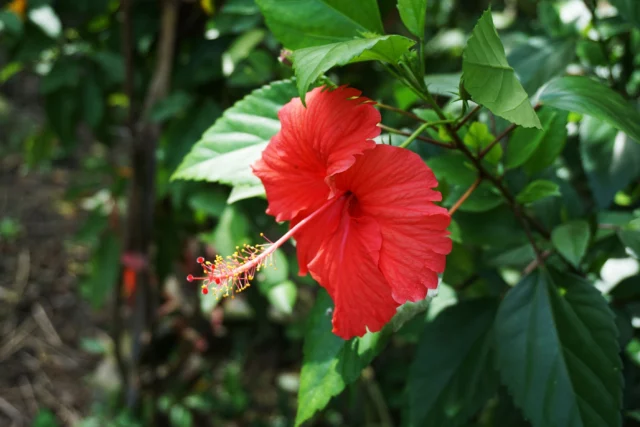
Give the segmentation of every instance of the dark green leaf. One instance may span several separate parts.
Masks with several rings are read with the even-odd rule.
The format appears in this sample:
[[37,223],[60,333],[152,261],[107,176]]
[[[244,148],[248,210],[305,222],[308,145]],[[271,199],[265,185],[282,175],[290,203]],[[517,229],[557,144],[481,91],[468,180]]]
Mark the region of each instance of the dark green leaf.
[[611,4],[612,4],[617,8],[619,13],[622,18],[627,20],[635,25],[640,28],[640,3],[636,0],[611,0]]
[[492,331],[497,305],[495,300],[476,300],[459,303],[444,310],[431,322],[424,327],[409,375],[409,393],[411,417],[415,426],[452,427],[463,425],[496,392],[498,384],[498,375],[493,366]]
[[539,3],[537,8],[538,18],[546,32],[553,37],[565,36],[566,30],[565,26],[555,5],[554,2],[548,0],[544,0]]
[[298,94],[292,81],[279,81],[255,91],[226,111],[202,137],[175,172],[171,179],[203,180],[228,184],[235,186],[261,186],[260,180],[251,173],[250,165],[259,158],[271,137],[280,129],[277,113],[282,106]]
[[640,219],[635,219],[637,220],[632,221],[629,226],[623,228],[618,231],[618,235],[621,241],[631,252],[636,258],[640,259]]
[[23,23],[18,15],[10,11],[4,10],[0,10],[0,34],[5,30],[15,35],[20,35],[23,30]]
[[398,0],[397,7],[399,11],[401,19],[404,24],[410,32],[419,38],[422,39],[424,35],[425,22],[427,6],[427,0]]
[[518,46],[508,55],[508,63],[512,65],[527,93],[533,94],[546,83],[553,78],[563,74],[567,66],[574,60],[576,45],[574,40],[570,39],[553,40],[532,37],[528,39],[526,43]]
[[469,187],[476,179],[478,175],[476,171],[465,156],[459,153],[447,152],[444,154],[429,158],[426,162],[433,171],[439,180],[445,179],[449,184],[458,185]]
[[542,91],[540,95],[540,100],[543,104],[564,110],[592,116],[608,123],[617,129],[624,132],[637,142],[640,142],[640,114],[634,105],[625,100],[621,95],[604,85],[587,77],[575,76],[568,76],[552,80]]
[[516,197],[517,202],[524,205],[532,203],[547,197],[556,196],[561,196],[558,184],[551,181],[543,180],[536,180],[527,185]]
[[117,284],[120,265],[121,244],[119,238],[112,233],[108,233],[100,240],[100,244],[92,258],[90,275],[87,280],[83,285],[81,290],[84,297],[87,298],[94,308],[99,308],[103,306],[107,298]]
[[614,287],[609,293],[614,299],[621,300],[626,300],[635,299],[640,297],[640,275],[634,275],[623,280]]
[[55,63],[49,72],[42,79],[40,83],[40,89],[43,94],[50,94],[62,88],[70,88],[77,87],[80,82],[81,84],[80,74],[81,70],[78,63],[73,59],[69,57],[60,57]]
[[587,222],[579,220],[570,222],[556,227],[552,232],[552,242],[558,252],[574,265],[578,267],[587,250],[591,235],[589,224]]
[[412,40],[398,35],[388,35],[369,38],[362,38],[319,46],[312,47],[296,50],[292,55],[294,69],[296,73],[298,91],[303,102],[308,88],[319,77],[325,72],[336,65],[343,65],[353,62],[376,60],[394,64],[405,54],[414,43]]
[[159,122],[169,119],[186,110],[193,104],[194,100],[192,95],[183,91],[177,91],[168,96],[157,103],[152,108],[150,114],[150,119]]
[[490,11],[486,11],[478,22],[469,39],[463,55],[463,80],[465,89],[470,93],[474,101],[486,107],[495,114],[523,127],[534,127],[541,128],[540,122],[530,103],[527,94],[516,77],[514,71],[508,64],[503,46],[494,27]]
[[574,427],[591,426],[619,426],[622,395],[621,363],[613,314],[600,294],[589,282],[567,273],[539,270],[530,275],[508,292],[498,311],[495,327],[497,363],[502,379],[513,395],[516,403],[535,427],[552,426]]
[[640,162],[640,145],[633,141],[622,133],[617,132],[611,125],[590,117],[584,117],[580,126],[581,143],[579,147],[582,165],[587,176],[588,182],[599,208],[606,208],[611,204],[617,192],[623,189],[634,180],[640,177],[640,170],[637,166]]
[[103,117],[104,113],[105,100],[100,87],[93,76],[86,76],[82,89],[82,102],[84,119],[88,125],[95,129],[100,123]]
[[331,398],[341,393],[347,385],[353,382],[359,377],[361,372],[386,345],[392,332],[396,331],[407,321],[426,308],[431,298],[415,303],[407,303],[397,309],[397,313],[381,332],[368,333],[362,337],[346,341],[333,334],[331,321],[333,305],[328,293],[320,291],[309,318],[303,352],[303,360],[298,397],[298,411],[296,417],[296,426],[311,418],[313,414],[325,407]]
[[46,409],[42,409],[38,411],[38,412],[31,425],[31,427],[57,427],[60,425],[57,420],[54,414],[50,410]]
[[256,0],[266,20],[268,26],[278,40],[283,43],[286,48],[296,49],[349,40],[365,32],[384,33],[379,10],[376,0],[345,1],[341,0],[292,0],[284,2],[280,0]]
[[516,128],[509,141],[505,163],[505,168],[510,169],[524,165],[524,169],[530,174],[538,172],[551,165],[561,153],[566,142],[567,134],[566,124],[567,120],[567,113],[550,108],[542,108],[539,114],[543,130],[522,128]]

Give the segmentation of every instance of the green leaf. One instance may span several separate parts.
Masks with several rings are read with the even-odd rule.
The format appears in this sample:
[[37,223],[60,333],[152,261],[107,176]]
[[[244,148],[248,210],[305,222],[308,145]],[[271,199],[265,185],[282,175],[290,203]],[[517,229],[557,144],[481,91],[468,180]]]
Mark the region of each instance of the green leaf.
[[636,0],[611,0],[610,4],[611,2],[618,10],[619,14],[622,18],[627,20],[635,25],[640,28],[640,3]]
[[605,208],[609,206],[617,193],[640,176],[640,170],[637,166],[640,162],[640,145],[621,132],[617,132],[612,126],[592,117],[584,117],[581,122],[580,129],[580,136],[581,142],[579,146],[580,156],[589,186],[599,208]]
[[293,82],[286,80],[271,84],[255,91],[229,109],[208,129],[186,157],[173,175],[171,179],[203,180],[243,187],[254,187],[261,186],[260,180],[251,173],[250,165],[260,157],[269,140],[281,128],[277,115],[279,109],[297,95]]
[[[459,210],[463,212],[483,212],[491,210],[500,205],[504,202],[503,198],[493,185],[484,181],[478,187],[463,203],[460,207]],[[453,206],[456,201],[460,199],[470,186],[457,186],[452,188],[443,204],[447,207]]]
[[255,0],[266,19],[267,25],[279,41],[283,43],[286,48],[297,49],[349,40],[364,32],[384,33],[379,9],[376,0],[345,1],[341,0],[291,0],[284,2],[280,0]]
[[624,99],[621,95],[604,85],[587,77],[577,76],[568,76],[552,80],[542,91],[540,95],[540,103],[560,109],[592,116],[608,123],[617,129],[624,132],[637,142],[640,142],[640,114],[634,105]]
[[526,43],[518,46],[508,55],[508,63],[512,65],[526,92],[530,94],[535,94],[537,90],[550,80],[555,77],[562,75],[567,67],[575,59],[576,45],[575,40],[568,38],[557,40],[551,40],[544,38],[531,37],[527,39]]
[[91,263],[91,271],[89,277],[83,284],[81,290],[82,294],[92,305],[95,309],[102,307],[112,290],[117,284],[120,265],[121,243],[118,237],[112,233],[107,233],[100,241],[100,245],[93,255]]
[[447,74],[431,74],[424,77],[424,81],[431,93],[443,96],[457,96],[461,78],[461,73],[449,73]]
[[4,10],[0,10],[0,35],[6,28],[6,31],[14,35],[20,35],[22,32],[24,27],[23,23],[18,15],[10,11]]
[[566,143],[567,134],[566,123],[568,114],[551,108],[542,108],[539,113],[543,130],[519,127],[515,129],[507,145],[505,168],[510,169],[523,165],[525,170],[530,174],[538,172],[551,165],[561,153]]
[[498,375],[493,366],[493,324],[497,306],[495,300],[473,300],[463,302],[447,308],[424,327],[409,375],[409,401],[412,423],[417,426],[453,427],[462,425],[469,420],[496,391],[498,386]]
[[635,219],[637,220],[632,221],[629,226],[623,228],[618,231],[618,236],[623,245],[629,249],[636,258],[640,259],[640,219]]
[[409,31],[420,39],[424,37],[425,22],[427,6],[427,0],[398,0],[397,8],[398,8],[400,15],[402,21]]
[[62,88],[70,88],[77,87],[81,81],[80,74],[81,70],[79,64],[72,57],[60,57],[55,63],[49,72],[44,76],[40,82],[40,89],[43,94],[50,94]]
[[550,426],[576,427],[589,426],[619,426],[622,391],[621,363],[614,317],[606,302],[592,284],[576,276],[551,270],[538,270],[527,277],[508,292],[498,311],[495,326],[497,364],[503,381],[511,391],[516,403],[535,427]]
[[176,91],[158,102],[151,108],[150,114],[150,118],[152,121],[161,122],[171,118],[188,109],[195,101],[194,97],[189,93],[182,91]]
[[236,246],[241,246],[248,242],[248,220],[244,215],[233,206],[227,206],[220,217],[219,221],[210,239],[219,253],[230,255],[235,251]]
[[86,76],[82,90],[82,102],[84,119],[89,126],[95,129],[100,123],[104,115],[104,109],[105,101],[100,87],[93,76]]
[[57,420],[55,415],[51,411],[47,409],[42,409],[38,411],[38,412],[31,425],[31,427],[57,427],[60,425]]
[[[464,138],[464,144],[476,153],[479,153],[492,143],[495,139],[485,124],[480,122],[473,122]],[[497,164],[501,159],[503,152],[502,146],[498,143],[484,156],[484,159],[493,164]]]
[[226,202],[229,204],[235,203],[237,201],[255,197],[261,197],[265,199],[266,195],[264,187],[261,183],[253,183],[255,184],[239,185],[234,186]]
[[535,180],[526,186],[516,197],[516,201],[521,204],[529,204],[547,197],[556,196],[561,196],[559,185],[551,181],[545,180]]
[[369,38],[362,38],[319,46],[312,47],[296,50],[292,56],[294,69],[296,73],[298,90],[304,104],[307,88],[325,72],[336,65],[343,65],[354,62],[377,60],[394,64],[404,55],[415,42],[405,37],[397,35],[388,35]]
[[585,221],[579,220],[560,225],[553,230],[551,238],[553,244],[560,254],[570,261],[574,266],[578,267],[587,250],[591,234],[589,224]]
[[476,25],[468,42],[463,54],[463,80],[465,89],[470,93],[474,101],[486,107],[495,114],[523,127],[534,127],[541,128],[540,122],[531,105],[527,94],[516,77],[513,69],[508,64],[503,46],[499,38],[493,23],[490,11],[486,11]]
[[297,287],[292,281],[286,280],[270,288],[267,297],[272,306],[279,312],[288,315],[292,315],[297,295]]
[[407,303],[398,308],[397,313],[381,332],[373,333],[369,332],[362,337],[346,341],[333,334],[331,321],[333,304],[328,294],[321,290],[309,317],[303,351],[303,360],[298,397],[298,409],[295,424],[297,426],[309,419],[328,404],[331,398],[341,393],[347,385],[359,378],[361,372],[386,345],[392,332],[396,331],[407,321],[419,313],[424,311],[431,298],[415,303]]

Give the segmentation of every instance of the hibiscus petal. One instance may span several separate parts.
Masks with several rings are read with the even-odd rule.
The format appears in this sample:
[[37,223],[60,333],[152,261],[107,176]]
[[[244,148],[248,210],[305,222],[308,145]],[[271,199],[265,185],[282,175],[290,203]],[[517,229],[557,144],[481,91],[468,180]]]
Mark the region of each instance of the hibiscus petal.
[[349,168],[355,161],[355,156],[375,147],[375,143],[371,139],[379,135],[380,129],[377,125],[380,121],[380,114],[368,99],[360,96],[361,92],[353,88],[341,87],[331,92],[318,87],[307,95],[307,109],[303,106],[299,98],[295,98],[281,109],[278,115],[281,122],[281,129],[272,139],[264,151],[262,157],[253,167],[254,174],[260,178],[264,185],[269,203],[268,213],[276,216],[277,221],[292,220],[303,211],[312,212],[321,206],[332,194],[332,181],[330,177]]
[[333,332],[344,339],[363,335],[368,331],[379,331],[394,315],[398,306],[392,297],[389,285],[377,267],[377,261],[382,242],[379,228],[376,222],[369,218],[354,218],[345,213],[341,218],[340,224],[334,232],[326,238],[309,267],[312,276],[328,291],[334,302],[335,308],[333,315]]
[[[335,204],[321,214],[305,227],[304,230],[295,235],[296,243],[296,249],[299,267],[299,275],[303,276],[308,273],[308,265],[314,258],[317,254],[324,240],[336,231],[340,223],[342,214],[345,206],[345,199],[336,200]],[[303,213],[290,222],[290,228],[294,227],[303,219],[308,215]]]
[[433,173],[419,156],[411,151],[386,145],[378,145],[375,149],[365,152],[351,168],[336,177],[336,186],[345,191],[350,191],[357,197],[358,215],[375,219],[380,228],[382,243],[378,267],[392,288],[392,295],[396,302],[417,301],[424,299],[428,289],[436,289],[438,281],[437,273],[444,272],[446,256],[453,246],[446,230],[450,222],[447,210],[432,203],[441,200],[441,194],[431,188],[438,186]]

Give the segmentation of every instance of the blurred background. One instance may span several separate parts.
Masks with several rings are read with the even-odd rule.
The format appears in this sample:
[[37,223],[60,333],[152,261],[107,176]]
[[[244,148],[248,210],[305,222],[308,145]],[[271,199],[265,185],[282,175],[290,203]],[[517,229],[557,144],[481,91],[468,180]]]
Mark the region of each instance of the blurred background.
[[[254,0],[14,0],[0,3],[0,426],[290,426],[295,417],[305,323],[319,287],[308,277],[299,277],[291,244],[276,253],[278,269],[263,271],[250,290],[221,302],[200,293],[198,284],[185,281],[186,274],[199,274],[196,257],[231,253],[237,244],[260,242],[260,233],[277,238],[286,228],[265,214],[266,200],[257,197],[227,205],[230,189],[218,184],[168,180],[185,155],[226,108],[266,83],[293,76],[287,62],[279,61],[281,46],[269,32]],[[556,56],[568,55],[595,72],[606,62],[598,45],[584,34],[578,44],[560,41],[562,24],[584,29],[592,18],[584,2],[566,2],[565,14],[541,14],[538,0],[431,0],[427,6],[427,72],[459,78],[460,58],[468,33],[491,2],[507,50],[529,45]],[[321,426],[400,425],[403,418],[405,380],[421,324],[409,322],[359,380],[350,385],[312,424]],[[414,95],[388,78],[376,64],[355,64],[331,74],[332,79],[363,89],[366,95],[403,109],[417,102]],[[511,64],[525,74],[525,89],[535,92],[545,71],[531,69],[531,55],[521,49]],[[463,287],[476,271],[464,253],[445,274],[445,282]],[[379,0],[386,31],[406,34],[398,15],[395,0]],[[487,408],[481,425],[499,425],[501,410],[513,417],[511,425],[526,425],[515,408]],[[618,89],[632,99],[637,96],[640,76],[629,68]],[[615,17],[606,26],[621,43],[632,43],[631,31]],[[384,122],[399,128],[407,126],[402,117],[384,112]],[[621,49],[617,60],[634,62]],[[441,294],[444,305],[452,292],[446,287]],[[598,2],[605,16],[609,3]]]

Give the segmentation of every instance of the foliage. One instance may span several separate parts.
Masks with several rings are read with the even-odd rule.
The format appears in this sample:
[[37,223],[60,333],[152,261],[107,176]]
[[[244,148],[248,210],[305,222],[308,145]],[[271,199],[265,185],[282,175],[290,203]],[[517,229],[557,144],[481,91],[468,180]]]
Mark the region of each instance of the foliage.
[[[82,425],[191,425],[221,425],[231,419],[242,425],[611,426],[637,426],[640,379],[640,335],[638,331],[640,231],[640,70],[640,10],[635,1],[544,1],[482,2],[465,7],[453,0],[236,0],[205,2],[94,1],[32,1],[23,15],[7,8],[0,13],[0,82],[8,88],[28,77],[37,77],[44,118],[21,136],[25,171],[44,170],[68,159],[78,160],[80,178],[66,195],[85,219],[73,242],[92,253],[80,290],[95,309],[115,303],[114,336],[100,353],[118,370],[116,388],[101,385],[100,400]],[[249,168],[279,128],[278,109],[316,85],[352,85],[377,102],[384,123],[379,141],[418,152],[437,177],[444,207],[450,208],[453,247],[435,299],[405,304],[384,330],[345,342],[330,331],[331,299],[310,277],[298,277],[295,248],[286,245],[274,258],[279,270],[265,269],[255,276],[257,286],[223,302],[203,295],[183,277],[197,273],[196,256],[228,255],[235,246],[282,234],[287,229],[265,213],[264,188]],[[177,4],[174,48],[165,96],[154,96],[166,4]],[[23,232],[14,218],[1,220],[0,240],[17,238]],[[146,253],[130,249],[130,238],[150,223]],[[151,215],[131,224],[136,197],[145,199]],[[607,273],[622,261],[634,266],[633,276]],[[44,410],[35,420],[41,424],[54,415]],[[155,141],[150,153],[136,141]],[[14,135],[16,123],[0,123]],[[125,15],[131,20],[132,34],[127,36]],[[161,314],[144,323],[148,311]]]

